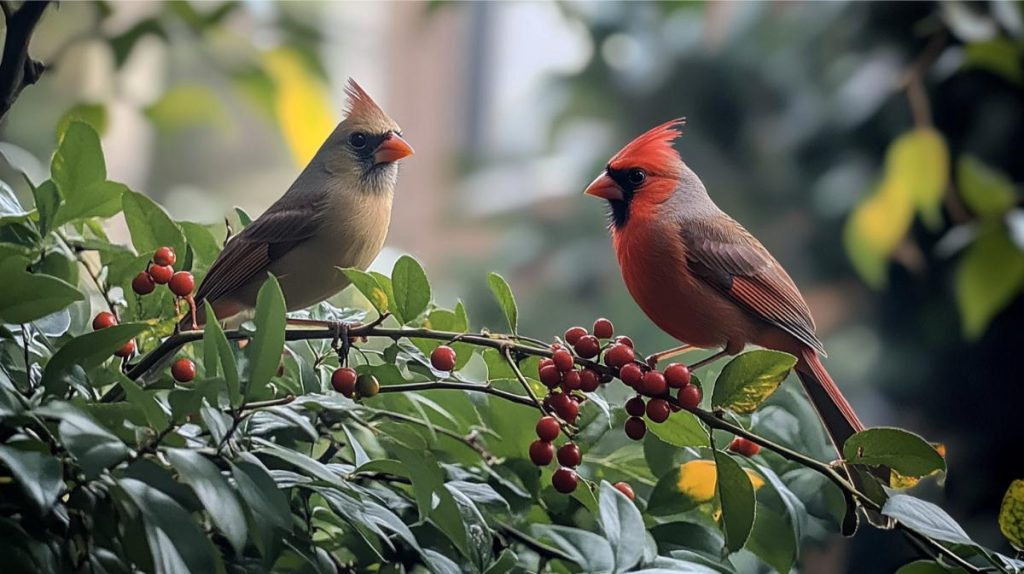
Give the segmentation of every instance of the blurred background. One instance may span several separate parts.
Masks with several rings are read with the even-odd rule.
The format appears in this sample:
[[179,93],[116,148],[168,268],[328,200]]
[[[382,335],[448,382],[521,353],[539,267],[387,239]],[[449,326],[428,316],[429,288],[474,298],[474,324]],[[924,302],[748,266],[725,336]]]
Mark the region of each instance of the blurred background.
[[[408,252],[425,264],[441,303],[467,302],[474,328],[502,325],[486,286],[486,270],[508,277],[516,294],[524,332],[543,338],[606,315],[647,354],[674,344],[644,317],[623,287],[608,239],[604,204],[580,193],[616,150],[647,128],[678,116],[688,118],[678,149],[720,206],[758,236],[790,272],[808,299],[829,354],[828,366],[867,424],[902,426],[946,445],[950,470],[942,485],[927,481],[918,492],[944,506],[979,542],[1009,552],[994,521],[1002,495],[1012,479],[1024,477],[1024,370],[1016,355],[1024,341],[1024,221],[1019,181],[1024,180],[1024,45],[1021,3],[712,2],[704,3],[253,3],[64,3],[46,13],[33,40],[31,54],[51,67],[38,84],[27,89],[0,126],[1,153],[35,157],[44,173],[61,123],[74,118],[90,122],[102,132],[110,177],[163,203],[174,217],[213,225],[223,235],[225,217],[237,221],[234,206],[258,216],[285,189],[342,115],[344,81],[353,76],[400,125],[417,154],[403,164],[389,241],[375,268],[388,273],[395,258]],[[892,571],[912,554],[900,536],[865,530],[852,541],[829,535],[801,553],[804,571]],[[121,221],[110,221],[111,236],[128,238]],[[3,181],[21,180],[3,163]]]

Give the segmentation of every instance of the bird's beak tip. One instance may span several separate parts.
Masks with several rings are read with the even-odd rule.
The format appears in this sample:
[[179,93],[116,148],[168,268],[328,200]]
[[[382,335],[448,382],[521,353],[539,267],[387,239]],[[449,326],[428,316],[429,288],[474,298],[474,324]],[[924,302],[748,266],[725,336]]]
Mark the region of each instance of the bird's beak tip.
[[623,195],[620,186],[610,177],[605,172],[596,177],[585,190],[584,194],[608,200],[623,200]]
[[406,157],[414,155],[414,151],[410,144],[405,140],[400,135],[393,133],[378,146],[374,152],[374,161],[379,164],[393,162],[400,160]]

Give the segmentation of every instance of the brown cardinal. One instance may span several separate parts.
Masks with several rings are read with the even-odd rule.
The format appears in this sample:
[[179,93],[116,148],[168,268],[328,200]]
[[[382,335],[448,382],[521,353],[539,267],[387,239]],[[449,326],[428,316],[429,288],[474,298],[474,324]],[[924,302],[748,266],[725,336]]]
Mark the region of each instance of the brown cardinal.
[[[863,426],[819,359],[824,352],[807,305],[789,275],[761,243],[713,202],[700,179],[681,159],[671,143],[680,135],[681,120],[673,120],[644,133],[620,150],[584,192],[609,201],[613,244],[625,283],[636,302],[656,325],[683,343],[702,348],[723,348],[722,354],[736,354],[749,344],[787,352],[797,357],[796,371],[837,449]],[[655,361],[686,347],[653,356]]]
[[268,273],[274,274],[279,280],[289,311],[304,308],[329,298],[349,284],[340,268],[353,267],[365,269],[381,251],[389,226],[393,195],[398,175],[398,161],[413,154],[412,147],[401,137],[401,130],[357,83],[350,79],[346,89],[348,97],[347,117],[338,125],[284,195],[239,234],[229,241],[203,280],[195,296],[200,312],[198,323],[204,322],[203,302],[209,302],[220,321],[243,319],[256,303],[256,296]]

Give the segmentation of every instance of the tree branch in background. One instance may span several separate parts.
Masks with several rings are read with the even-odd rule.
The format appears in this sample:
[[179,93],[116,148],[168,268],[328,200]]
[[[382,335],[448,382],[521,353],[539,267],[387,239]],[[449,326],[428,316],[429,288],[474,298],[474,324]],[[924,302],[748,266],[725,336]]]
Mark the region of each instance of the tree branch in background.
[[40,62],[32,59],[27,53],[33,32],[50,0],[25,1],[16,11],[6,1],[1,4],[7,25],[7,33],[0,65],[0,120],[4,117],[25,87],[34,84],[45,70],[45,66]]

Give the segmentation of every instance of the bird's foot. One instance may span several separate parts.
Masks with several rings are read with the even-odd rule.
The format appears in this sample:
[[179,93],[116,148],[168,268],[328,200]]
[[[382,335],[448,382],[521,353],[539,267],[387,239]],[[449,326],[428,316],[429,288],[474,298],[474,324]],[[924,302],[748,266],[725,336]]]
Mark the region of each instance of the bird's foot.
[[650,369],[655,369],[660,361],[685,353],[696,348],[696,347],[686,344],[647,356],[644,361]]

